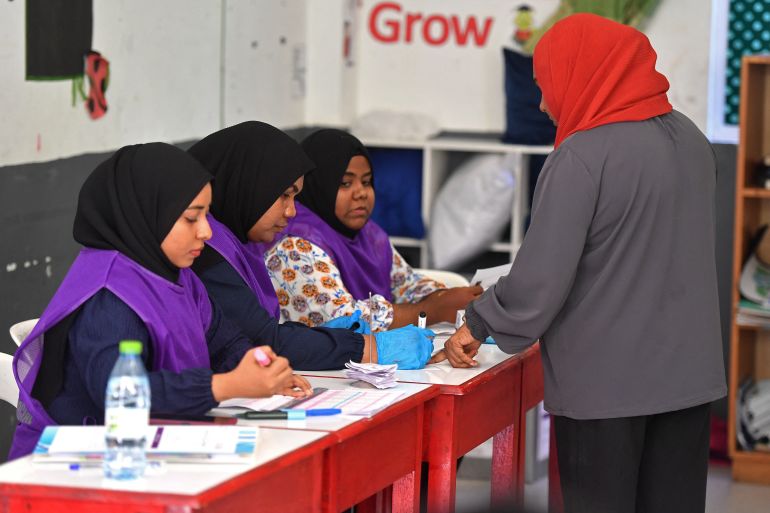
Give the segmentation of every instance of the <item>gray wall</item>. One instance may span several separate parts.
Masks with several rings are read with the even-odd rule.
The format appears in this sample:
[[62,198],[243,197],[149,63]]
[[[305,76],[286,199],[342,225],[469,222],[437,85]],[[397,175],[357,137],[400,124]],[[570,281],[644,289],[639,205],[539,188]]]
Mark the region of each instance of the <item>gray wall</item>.
[[[91,154],[45,163],[0,167],[0,204],[4,206],[0,232],[0,289],[3,305],[0,309],[0,351],[13,354],[16,348],[6,329],[16,322],[39,316],[61,281],[79,249],[72,237],[72,224],[79,188],[88,174],[106,155]],[[4,458],[7,453],[15,423],[15,409],[0,401],[0,455]]]
[[[79,245],[72,239],[72,227],[79,189],[87,176],[98,164],[110,156],[112,152],[85,155],[42,163],[0,167],[0,203],[3,207],[0,225],[0,294],[3,302],[0,311],[0,351],[10,354],[15,352],[16,346],[8,333],[8,327],[19,321],[38,317],[59,285],[79,250]],[[0,400],[0,459],[5,460],[15,424],[15,408]]]

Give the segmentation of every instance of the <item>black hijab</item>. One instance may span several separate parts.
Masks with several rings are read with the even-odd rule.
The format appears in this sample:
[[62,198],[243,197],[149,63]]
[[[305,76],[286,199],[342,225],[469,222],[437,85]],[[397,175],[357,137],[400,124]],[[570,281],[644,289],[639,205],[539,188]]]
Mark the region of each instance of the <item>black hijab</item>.
[[306,154],[315,163],[315,170],[306,176],[302,192],[297,197],[298,201],[315,213],[336,231],[349,238],[354,238],[358,231],[346,227],[335,215],[337,193],[350,161],[355,156],[364,156],[371,167],[372,163],[369,153],[365,147],[355,136],[338,129],[322,129],[310,135],[302,141],[301,145]]
[[241,242],[246,243],[248,232],[290,185],[313,168],[313,164],[295,140],[277,128],[263,122],[249,121],[223,129],[208,136],[187,150],[215,177],[211,212],[214,217],[228,227]]
[[[118,251],[154,273],[173,282],[178,281],[179,269],[170,262],[160,247],[162,242],[184,210],[212,178],[199,163],[182,150],[164,143],[150,143],[123,147],[107,160],[97,166],[83,184],[79,196],[73,230],[74,239],[87,247]],[[80,307],[45,333],[41,368],[31,394],[46,407],[57,396],[64,382],[64,368],[70,328],[80,311]]]
[[151,143],[124,147],[96,168],[86,180],[80,192],[73,230],[75,240],[88,247],[119,251],[149,270],[173,282],[178,280],[179,269],[170,262],[161,249],[160,245],[181,214],[212,178],[198,162],[182,150],[164,143]]

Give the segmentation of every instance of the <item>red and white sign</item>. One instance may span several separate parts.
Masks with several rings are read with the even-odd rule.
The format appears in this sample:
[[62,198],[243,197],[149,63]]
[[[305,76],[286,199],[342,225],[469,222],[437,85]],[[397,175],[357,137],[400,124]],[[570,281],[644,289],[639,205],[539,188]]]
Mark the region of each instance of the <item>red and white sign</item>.
[[466,131],[500,131],[503,127],[505,109],[502,47],[515,47],[514,38],[517,28],[514,20],[522,3],[531,7],[534,27],[539,26],[558,6],[560,0],[360,0],[356,46],[355,111],[358,116],[373,111],[392,111],[425,114],[433,118],[442,129]]
[[487,44],[495,19],[490,16],[485,16],[435,13],[421,11],[417,9],[406,9],[400,2],[382,1],[373,6],[368,15],[368,30],[374,40],[387,44],[409,44],[418,39],[429,45],[438,46],[453,43],[459,46],[471,46],[482,47]]

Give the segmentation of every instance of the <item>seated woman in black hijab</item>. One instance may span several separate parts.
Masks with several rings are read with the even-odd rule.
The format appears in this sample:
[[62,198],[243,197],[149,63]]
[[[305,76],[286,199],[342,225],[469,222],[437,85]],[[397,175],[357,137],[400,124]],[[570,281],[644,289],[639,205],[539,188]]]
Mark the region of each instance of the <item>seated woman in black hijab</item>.
[[[250,121],[221,130],[203,139],[188,150],[215,176],[210,221],[214,234],[193,268],[205,285],[209,293],[222,307],[226,315],[240,326],[244,333],[257,343],[269,344],[279,355],[287,357],[293,367],[306,370],[341,369],[347,361],[361,362],[398,363],[401,369],[422,368],[432,353],[431,332],[413,326],[374,335],[368,334],[368,326],[363,319],[352,317],[334,323],[335,328],[325,327],[310,328],[300,323],[279,324],[279,304],[264,261],[266,247],[295,214],[294,197],[302,188],[304,176],[313,166],[298,144],[285,133],[265,123]],[[358,322],[360,334],[348,329],[336,329],[350,326]]]
[[[426,312],[428,324],[446,321],[455,323],[457,310],[462,309],[483,291],[479,286],[449,288],[417,272],[409,266],[392,245],[386,232],[370,218],[375,203],[374,170],[367,150],[357,138],[346,132],[335,129],[322,129],[308,136],[302,143],[302,148],[315,165],[315,169],[307,175],[302,192],[297,197],[299,203],[296,214],[282,234],[282,238],[266,253],[267,267],[278,297],[283,298],[287,306],[281,309],[282,318],[316,325],[359,309],[369,316],[374,331],[402,326],[415,321],[421,312]],[[305,292],[314,288],[323,292],[311,297]]]
[[212,233],[205,217],[211,200],[211,176],[188,154],[170,145],[157,143],[125,147],[95,169],[81,188],[74,226],[74,238],[84,246],[31,334],[24,340],[13,359],[19,387],[18,425],[10,455],[11,459],[30,453],[45,426],[55,424],[103,424],[107,380],[118,355],[119,341],[128,339],[142,341],[142,359],[149,375],[152,413],[202,414],[223,400],[235,397],[261,397],[278,393],[304,395],[311,388],[303,378],[292,375],[286,359],[275,356],[268,346],[261,349],[272,359],[266,367],[258,365],[249,340],[225,318],[215,303],[210,301],[203,285],[189,269]]

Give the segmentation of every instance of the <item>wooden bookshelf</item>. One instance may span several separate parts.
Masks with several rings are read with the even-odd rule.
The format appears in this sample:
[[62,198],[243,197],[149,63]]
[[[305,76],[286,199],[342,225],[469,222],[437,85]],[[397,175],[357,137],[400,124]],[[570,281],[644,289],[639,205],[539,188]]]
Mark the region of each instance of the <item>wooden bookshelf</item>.
[[745,188],[743,191],[743,197],[747,198],[770,199],[770,190],[757,188],[751,187],[753,188]]
[[728,446],[733,463],[733,478],[737,480],[770,484],[770,452],[742,450],[736,437],[737,421],[737,396],[740,384],[745,377],[752,376],[755,380],[770,378],[770,330],[737,325],[736,318],[740,298],[739,287],[742,266],[748,255],[748,243],[759,227],[770,222],[770,191],[757,186],[755,178],[755,169],[764,156],[770,154],[770,56],[745,56],[742,62],[740,104],[740,118],[736,181],[736,202],[734,244],[731,335],[730,346]]

